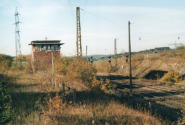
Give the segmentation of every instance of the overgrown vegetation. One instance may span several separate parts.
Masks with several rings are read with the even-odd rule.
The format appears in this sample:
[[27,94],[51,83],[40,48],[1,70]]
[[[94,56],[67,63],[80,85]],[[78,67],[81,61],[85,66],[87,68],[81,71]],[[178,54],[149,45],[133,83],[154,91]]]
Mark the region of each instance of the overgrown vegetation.
[[183,45],[176,47],[176,50],[184,50],[185,48],[185,46]]
[[[4,116],[4,122],[10,121],[12,117],[11,106],[11,99],[13,103],[13,108],[15,111],[15,119],[9,124],[40,124],[44,125],[53,124],[122,124],[136,124],[140,125],[147,124],[154,124],[158,125],[163,124],[171,124],[157,113],[162,113],[162,116],[172,108],[166,108],[164,114],[162,110],[164,106],[156,107],[160,104],[156,104],[149,107],[148,101],[141,99],[142,94],[137,96],[132,99],[129,99],[127,94],[128,88],[127,84],[128,80],[124,80],[124,84],[118,83],[113,83],[109,76],[113,73],[117,74],[128,75],[128,64],[125,60],[125,56],[116,60],[112,60],[111,64],[106,60],[91,63],[84,59],[70,58],[62,57],[54,60],[54,76],[52,73],[51,65],[45,65],[39,70],[33,73],[31,62],[31,56],[24,56],[26,59],[22,61],[21,68],[14,65],[13,60],[9,63],[6,74],[15,78],[9,89],[12,98],[5,92],[7,98],[4,100],[7,107],[2,110],[5,110]],[[133,55],[133,72],[134,76],[142,72],[152,69],[156,69],[162,65],[157,55],[151,55],[147,56],[143,54]],[[172,83],[179,82],[180,78],[178,72],[171,70],[161,80]],[[97,72],[103,75],[107,75],[107,79],[96,79]],[[73,88],[76,88],[76,94],[77,100],[75,104],[73,101]],[[63,81],[66,85],[66,91],[64,94],[61,90]],[[166,59],[165,55],[159,55],[162,59]],[[162,98],[162,92],[155,94],[160,94],[160,98]],[[56,85],[52,84],[54,79]],[[0,88],[0,93],[3,92]],[[173,124],[177,123],[176,120]],[[159,111],[161,107],[161,112]],[[139,89],[139,85],[137,89]],[[169,118],[173,118],[173,116]]]
[[0,73],[0,124],[5,124],[9,122],[11,119],[12,121],[13,114],[11,106],[11,98],[9,94],[7,88],[7,84],[9,84],[4,81],[4,75],[3,77]]
[[31,55],[26,55],[22,56],[16,57],[16,60],[14,57],[14,61],[11,62],[11,65],[10,70],[15,71],[23,71],[27,73],[32,73],[33,71],[31,61]]
[[10,69],[13,59],[12,57],[5,55],[0,54],[0,72],[4,72]]
[[101,60],[97,62],[96,61],[95,65],[98,72],[103,73],[110,73],[111,69],[111,66],[108,62],[108,60]]
[[172,71],[167,71],[169,72],[165,74],[161,79],[161,81],[172,83],[176,83],[179,82],[180,78],[180,77],[179,73],[171,70]]
[[91,82],[92,83],[95,76],[96,76],[96,72],[97,72],[94,66],[90,63],[83,59],[71,58],[64,58],[66,57],[55,60],[55,71],[62,75],[64,75],[65,79],[65,80],[69,81],[76,80],[80,80],[84,83],[88,85],[86,86],[91,86]]

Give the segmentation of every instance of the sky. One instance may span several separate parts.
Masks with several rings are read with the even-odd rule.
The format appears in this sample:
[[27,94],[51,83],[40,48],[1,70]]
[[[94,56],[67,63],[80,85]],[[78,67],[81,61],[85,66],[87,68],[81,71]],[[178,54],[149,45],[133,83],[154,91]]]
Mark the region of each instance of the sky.
[[20,22],[21,50],[23,54],[31,54],[31,46],[27,45],[34,40],[43,40],[47,37],[48,40],[61,40],[61,42],[65,43],[61,48],[61,54],[65,56],[72,56],[76,54],[76,7],[80,6],[81,10],[82,46],[83,50],[83,54],[85,54],[85,47],[88,46],[88,55],[101,54],[114,54],[114,39],[117,38],[117,48],[119,53],[128,51],[128,21],[131,20],[131,39],[132,51],[137,51],[149,49],[157,47],[169,46],[172,47],[175,42],[185,44],[185,4],[185,0],[0,0],[0,53],[15,56],[15,19],[14,15],[16,7],[17,7],[20,14]]

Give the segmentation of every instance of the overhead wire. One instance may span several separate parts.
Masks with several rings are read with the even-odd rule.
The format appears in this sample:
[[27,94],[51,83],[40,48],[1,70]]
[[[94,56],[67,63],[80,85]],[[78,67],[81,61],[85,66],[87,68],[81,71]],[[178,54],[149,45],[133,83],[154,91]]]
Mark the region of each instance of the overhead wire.
[[[81,15],[82,15],[81,18],[81,25],[84,25],[84,21],[85,23],[84,19],[88,17],[86,16],[90,16],[89,15],[93,17],[97,17],[95,18],[96,20],[98,16],[100,18],[98,19],[105,21],[110,24],[112,25],[109,25],[108,29],[111,29],[112,31],[111,26],[113,26],[120,29],[120,28],[123,29],[125,28],[126,29],[128,28],[126,27],[121,24],[119,23],[121,22],[115,21],[114,21],[105,16],[98,14],[100,13],[96,14],[92,13],[94,12],[90,12],[86,9],[85,8],[85,4],[82,8],[80,5]],[[72,15],[74,16],[75,12],[74,14],[74,8],[78,5],[76,4],[70,0],[68,2],[68,3],[71,10]],[[87,39],[88,38],[85,38],[86,40],[83,41],[87,41]],[[99,28],[101,27],[97,27],[95,28]],[[117,35],[116,37],[118,37]],[[79,3],[78,4],[79,6]]]
[[93,16],[97,18],[97,16],[104,20],[105,21],[109,23],[114,25],[115,26],[119,27],[119,28],[124,26],[119,23],[121,22],[114,21],[109,18],[102,15],[100,16],[97,14],[93,14],[95,13],[90,12],[83,8],[79,8],[83,11],[81,12],[84,12],[84,14]]

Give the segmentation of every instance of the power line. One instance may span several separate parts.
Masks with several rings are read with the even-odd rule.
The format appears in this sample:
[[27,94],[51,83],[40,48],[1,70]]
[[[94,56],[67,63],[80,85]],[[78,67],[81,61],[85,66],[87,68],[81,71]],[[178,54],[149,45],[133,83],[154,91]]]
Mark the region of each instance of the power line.
[[[116,21],[114,21],[106,17],[101,15],[102,16],[98,16],[101,18],[105,21],[111,24],[120,28],[121,26],[122,28],[122,25],[118,25],[120,24]],[[98,15],[94,14],[95,13],[90,12],[83,8],[80,8],[81,11],[88,14],[89,15],[91,15],[97,18]]]

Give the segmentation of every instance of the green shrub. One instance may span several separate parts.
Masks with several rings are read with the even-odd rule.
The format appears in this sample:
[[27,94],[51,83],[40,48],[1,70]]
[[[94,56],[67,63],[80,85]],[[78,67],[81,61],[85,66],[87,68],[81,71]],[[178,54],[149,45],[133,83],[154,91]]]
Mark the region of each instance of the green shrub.
[[183,45],[176,47],[176,50],[181,50],[185,49],[185,46]]
[[6,83],[0,81],[0,124],[4,124],[9,122],[11,120],[12,116],[11,104],[11,100],[10,96],[7,91],[7,87]]

